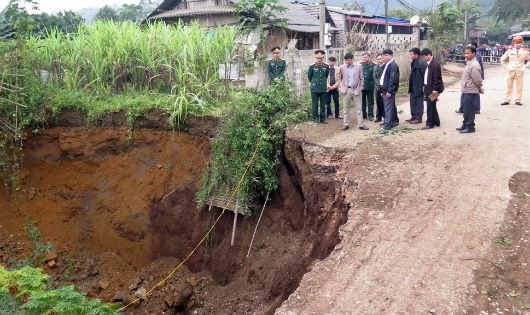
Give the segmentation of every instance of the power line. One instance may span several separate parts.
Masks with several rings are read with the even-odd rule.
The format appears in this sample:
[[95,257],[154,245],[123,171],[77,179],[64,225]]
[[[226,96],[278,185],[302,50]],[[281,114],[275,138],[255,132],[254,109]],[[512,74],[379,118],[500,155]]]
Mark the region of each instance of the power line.
[[396,1],[407,9],[411,10],[415,12],[419,12],[420,10],[417,8],[411,5],[403,0],[396,0]]

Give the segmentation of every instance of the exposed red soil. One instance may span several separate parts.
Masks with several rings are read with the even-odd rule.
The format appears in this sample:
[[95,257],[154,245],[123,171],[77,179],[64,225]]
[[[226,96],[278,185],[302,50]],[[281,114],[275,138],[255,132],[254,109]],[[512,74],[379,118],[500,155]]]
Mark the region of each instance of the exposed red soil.
[[[0,236],[0,262],[10,266],[31,255],[32,244],[27,239],[24,220],[39,221],[38,226],[43,235],[42,242],[52,242],[56,256],[51,266],[39,265],[56,278],[56,285],[72,283],[92,297],[129,302],[144,289],[148,290],[162,279],[184,258],[203,236],[219,213],[219,209],[208,211],[198,209],[194,197],[209,156],[210,143],[207,139],[177,132],[142,129],[131,132],[123,128],[56,127],[42,130],[42,134],[29,136],[24,146],[23,163],[19,195],[14,198],[0,191],[0,217],[4,232]],[[338,241],[338,228],[347,217],[340,192],[340,184],[333,179],[341,156],[340,151],[318,149],[293,141],[284,152],[292,163],[283,164],[279,170],[281,190],[268,204],[256,234],[250,257],[245,256],[259,215],[239,219],[235,246],[229,246],[234,213],[226,212],[206,242],[177,273],[147,299],[126,309],[129,314],[174,314],[191,311],[195,314],[239,314],[272,313],[295,288],[303,275],[314,260],[325,258]],[[327,155],[325,168],[319,154]]]

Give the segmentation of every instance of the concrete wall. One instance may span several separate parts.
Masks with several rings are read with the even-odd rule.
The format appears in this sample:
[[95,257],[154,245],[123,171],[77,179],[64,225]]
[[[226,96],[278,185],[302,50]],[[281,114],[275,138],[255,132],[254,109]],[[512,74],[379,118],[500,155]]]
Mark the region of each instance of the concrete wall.
[[189,20],[196,20],[200,26],[211,28],[212,27],[213,27],[225,25],[232,25],[236,23],[235,18],[233,14],[227,14],[223,15],[219,15],[205,16],[196,18],[192,18]]

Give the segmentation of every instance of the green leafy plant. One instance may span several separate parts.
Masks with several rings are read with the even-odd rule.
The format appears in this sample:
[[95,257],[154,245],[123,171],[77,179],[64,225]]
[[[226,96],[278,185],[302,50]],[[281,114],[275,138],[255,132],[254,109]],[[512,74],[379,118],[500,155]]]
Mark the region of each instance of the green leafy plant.
[[499,236],[492,240],[496,243],[507,246],[511,246],[513,245],[512,241],[501,236]]
[[[225,114],[222,120],[217,134],[212,144],[211,160],[208,168],[203,177],[202,187],[197,196],[203,206],[212,195],[231,193],[243,176],[242,184],[236,196],[240,207],[245,210],[244,214],[251,214],[257,201],[278,189],[279,183],[276,173],[280,161],[285,129],[288,125],[305,120],[309,117],[307,105],[300,102],[290,88],[292,84],[274,84],[263,91],[246,89],[233,95],[233,105]],[[245,170],[258,143],[256,157],[247,175],[243,177]]]
[[275,29],[283,29],[287,24],[288,20],[284,18],[279,18],[278,15],[288,9],[279,4],[279,0],[242,0],[235,3],[236,14],[239,26],[239,30],[244,34],[247,34],[251,32],[257,32],[263,39],[265,36],[265,31],[270,28]]
[[437,58],[441,56],[445,49],[445,48],[450,47],[459,40],[461,33],[462,35],[464,24],[462,14],[456,7],[446,2],[441,2],[437,7],[436,11],[427,15],[427,17],[429,28],[429,38],[428,45],[431,49]]
[[29,238],[33,243],[34,245],[33,249],[33,253],[36,259],[40,262],[44,262],[44,256],[51,251],[53,247],[51,243],[42,243],[41,240],[42,234],[40,230],[37,225],[39,221],[33,221],[26,218],[26,225],[25,230],[28,232]]
[[374,133],[372,134],[379,134],[385,136],[389,136],[396,135],[400,133],[408,133],[418,130],[407,126],[399,126],[388,130],[380,129]]
[[49,278],[41,269],[30,267],[26,267],[15,270],[8,270],[0,265],[0,312],[4,309],[12,311],[12,313],[1,313],[4,314],[12,314],[21,313],[31,315],[51,314],[74,315],[107,315],[118,314],[119,305],[102,303],[99,299],[86,299],[84,294],[77,292],[73,286],[67,286],[56,289],[51,289],[47,288],[46,283]]

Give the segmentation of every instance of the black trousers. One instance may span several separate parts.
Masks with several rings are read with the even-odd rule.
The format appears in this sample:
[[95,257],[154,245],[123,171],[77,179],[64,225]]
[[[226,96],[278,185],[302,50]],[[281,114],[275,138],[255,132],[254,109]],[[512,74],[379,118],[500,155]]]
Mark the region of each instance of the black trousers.
[[412,119],[422,121],[423,114],[424,110],[424,97],[422,92],[419,96],[414,96],[414,93],[410,93],[410,105],[411,117]]
[[335,118],[337,118],[340,116],[339,105],[339,94],[338,89],[335,89],[328,92],[327,93],[327,99],[326,103],[327,113],[328,116],[332,116],[331,105],[331,101],[333,98],[334,106]]
[[387,130],[391,129],[399,125],[399,120],[397,114],[397,108],[395,102],[395,94],[391,94],[390,98],[385,95],[382,97],[384,102],[385,116],[385,121],[383,127],[386,131]]
[[374,117],[373,108],[374,110],[374,90],[362,90],[362,108],[363,118],[372,117]]
[[436,124],[436,126],[440,126],[440,121],[436,105],[437,105],[438,98],[437,100],[431,101],[427,96],[426,100],[427,106],[427,117],[426,126],[434,127]]
[[[476,111],[480,111],[481,106],[480,105],[480,99],[479,97],[478,103],[474,105],[474,110]],[[463,113],[463,103],[462,98],[463,100],[463,93],[461,96],[459,111]]]
[[466,129],[475,130],[475,109],[478,103],[480,103],[480,94],[476,93],[463,93],[461,98],[463,106],[463,125]]
[[376,95],[376,102],[377,108],[376,119],[378,120],[382,120],[385,116],[384,104],[380,89],[375,93]]

